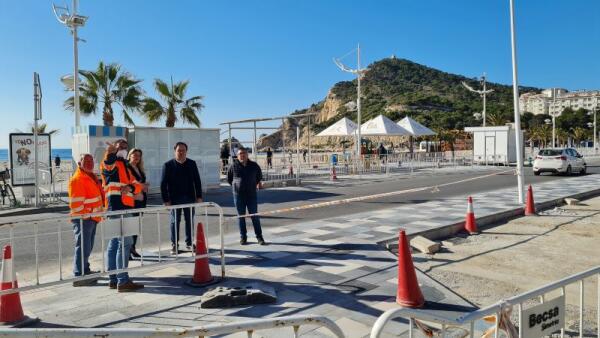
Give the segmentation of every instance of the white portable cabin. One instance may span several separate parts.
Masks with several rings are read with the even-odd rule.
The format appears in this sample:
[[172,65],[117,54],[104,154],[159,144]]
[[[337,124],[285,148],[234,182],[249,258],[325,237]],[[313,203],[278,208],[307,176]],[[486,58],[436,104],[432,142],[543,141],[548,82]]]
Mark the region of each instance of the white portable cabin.
[[181,141],[188,145],[187,158],[194,160],[197,164],[201,179],[203,191],[220,186],[220,175],[219,171],[220,157],[220,133],[220,129],[176,128],[135,127],[129,128],[128,140],[130,148],[134,147],[142,149],[145,169],[148,182],[152,193],[160,191],[160,183],[163,164],[174,157],[174,145]]
[[[516,147],[515,130],[509,125],[504,126],[476,127],[466,127],[465,132],[473,133],[473,163],[480,164],[499,164],[508,165],[517,161],[516,154]],[[521,130],[521,142],[523,139],[523,133]],[[523,142],[520,143],[523,147]]]
[[79,161],[80,155],[86,153],[90,154],[94,157],[95,169],[94,167],[95,172],[99,174],[99,165],[103,159],[106,148],[106,142],[114,142],[119,139],[127,139],[127,135],[128,131],[126,127],[114,126],[104,126],[90,125],[88,126],[81,126],[74,129],[72,140],[72,154],[74,162]]

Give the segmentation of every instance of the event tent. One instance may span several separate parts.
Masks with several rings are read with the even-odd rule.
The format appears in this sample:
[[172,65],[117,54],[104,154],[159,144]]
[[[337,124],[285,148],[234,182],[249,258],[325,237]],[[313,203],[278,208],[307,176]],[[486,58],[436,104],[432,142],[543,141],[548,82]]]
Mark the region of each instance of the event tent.
[[421,124],[407,116],[396,124],[400,126],[405,129],[413,136],[423,136],[436,135],[436,133],[430,129]]
[[350,136],[356,134],[357,126],[354,122],[349,119],[344,117],[321,132],[316,136]]
[[382,115],[380,115],[361,125],[361,135],[368,136],[411,136],[411,133],[388,118]]

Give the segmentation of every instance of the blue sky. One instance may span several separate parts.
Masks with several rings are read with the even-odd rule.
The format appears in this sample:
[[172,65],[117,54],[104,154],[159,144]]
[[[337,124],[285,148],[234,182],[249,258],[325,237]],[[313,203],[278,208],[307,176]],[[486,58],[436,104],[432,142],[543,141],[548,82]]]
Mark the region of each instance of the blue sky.
[[[190,79],[189,95],[205,95],[205,108],[200,117],[204,127],[215,127],[227,120],[284,115],[323,99],[333,83],[352,78],[335,67],[331,58],[343,55],[360,43],[365,64],[393,55],[453,73],[474,77],[486,71],[490,81],[508,84],[512,81],[510,51],[509,0],[402,0],[361,1],[323,0],[286,1],[279,0],[233,1],[108,1],[80,0],[80,13],[91,17],[79,35],[88,42],[80,44],[80,68],[85,69],[95,68],[99,60],[120,63],[126,70],[145,80],[144,88],[149,95],[155,95],[151,83],[154,78]],[[62,132],[52,140],[55,147],[70,147],[70,129],[74,122],[72,113],[64,111],[61,104],[67,95],[59,81],[60,76],[72,72],[72,40],[66,28],[56,21],[51,9],[52,0],[0,0],[0,149],[8,146],[8,133],[25,128],[32,115],[32,72],[40,72],[44,94],[44,122]],[[559,86],[570,89],[600,89],[600,0],[516,0],[520,84],[541,87]],[[82,124],[101,124],[101,114],[82,120]],[[138,125],[147,124],[140,118],[136,118]],[[116,116],[116,123],[122,122],[121,116]]]

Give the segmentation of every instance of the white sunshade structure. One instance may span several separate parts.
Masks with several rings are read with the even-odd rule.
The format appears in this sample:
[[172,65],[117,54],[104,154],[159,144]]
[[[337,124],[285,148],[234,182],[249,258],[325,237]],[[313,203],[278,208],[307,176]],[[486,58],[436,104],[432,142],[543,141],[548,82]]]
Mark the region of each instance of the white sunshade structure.
[[405,129],[413,136],[425,136],[436,135],[436,133],[430,129],[421,124],[407,116],[396,124]]
[[411,133],[388,118],[382,115],[380,115],[362,124],[361,129],[361,134],[365,136],[411,136]]
[[349,119],[344,117],[321,132],[317,136],[324,136],[322,137],[331,136],[351,136],[356,134],[357,126],[354,122]]

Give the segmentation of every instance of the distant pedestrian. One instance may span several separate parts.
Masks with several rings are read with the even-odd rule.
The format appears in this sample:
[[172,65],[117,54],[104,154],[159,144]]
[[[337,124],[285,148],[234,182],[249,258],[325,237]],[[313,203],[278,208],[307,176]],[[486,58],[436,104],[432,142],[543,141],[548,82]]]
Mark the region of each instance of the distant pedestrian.
[[273,153],[270,147],[268,147],[266,152],[267,160],[267,166],[268,168],[272,168],[272,163]]
[[[238,159],[234,160],[228,172],[227,179],[232,188],[234,203],[237,210],[240,235],[240,245],[247,245],[247,233],[245,215],[247,210],[249,214],[257,214],[257,190],[262,188],[262,174],[260,166],[255,162],[248,159],[248,153],[243,147],[238,152]],[[260,245],[265,245],[266,243],[262,235],[262,231],[259,216],[251,216],[252,223],[257,240]]]
[[[143,185],[137,181],[128,168],[127,154],[128,144],[125,139],[121,139],[113,144],[108,142],[101,169],[106,197],[106,203],[108,211],[116,211],[133,209],[135,205],[134,196],[140,193],[143,189]],[[107,271],[126,269],[129,263],[130,250],[133,240],[132,236],[114,237],[108,242],[107,253]],[[127,272],[121,272],[121,273],[109,275],[109,288],[118,290],[118,292],[126,292],[135,291],[144,287],[144,285],[139,283],[134,283],[130,278]],[[131,217],[133,214],[125,214],[124,217]],[[117,216],[114,218],[120,218],[124,216]]]
[[302,154],[303,156],[303,162],[306,162],[307,151],[308,150],[304,149]]
[[60,168],[61,163],[61,159],[59,155],[56,155],[55,160],[54,158],[54,163],[56,168]]
[[[97,216],[93,217],[83,215],[103,211],[103,193],[101,183],[93,172],[94,166],[94,162],[93,157],[89,154],[83,154],[79,162],[76,171],[69,181],[68,189],[70,213],[73,217],[72,222],[75,240],[73,273],[75,277],[97,273],[100,271],[91,271],[89,261],[89,257],[92,251],[95,239],[96,227],[101,218]],[[82,286],[95,284],[98,279],[89,279],[73,282],[73,286]]]
[[[177,142],[174,148],[174,159],[167,161],[163,166],[161,184],[161,193],[163,202],[167,206],[202,202],[202,187],[199,172],[195,161],[187,158],[187,144],[183,142]],[[178,208],[171,211],[170,218],[171,242],[172,247],[171,254],[177,254],[179,251],[178,245],[181,216],[183,211],[185,222],[185,241],[187,250],[193,250],[192,235],[191,231],[192,227],[192,219],[194,216],[194,208]]]
[[[145,208],[147,203],[147,196],[149,185],[146,181],[146,176],[144,168],[143,154],[142,149],[134,148],[129,151],[128,156],[128,167],[131,173],[139,183],[143,185],[142,191],[138,194],[134,195],[134,205],[135,209]],[[140,254],[136,251],[136,247],[138,235],[134,235],[133,240],[130,251],[130,258],[139,258]],[[133,216],[138,216],[138,214],[133,214]]]
[[289,154],[289,163],[291,164],[293,160],[293,153],[290,149]]
[[222,162],[222,167],[224,171],[227,166],[228,166],[228,161],[230,156],[228,146],[224,145],[221,148],[220,154],[220,158]]

